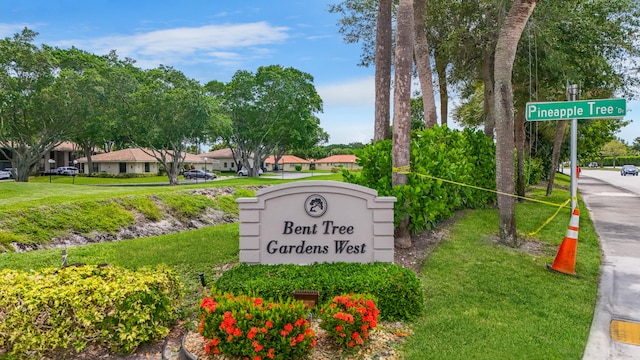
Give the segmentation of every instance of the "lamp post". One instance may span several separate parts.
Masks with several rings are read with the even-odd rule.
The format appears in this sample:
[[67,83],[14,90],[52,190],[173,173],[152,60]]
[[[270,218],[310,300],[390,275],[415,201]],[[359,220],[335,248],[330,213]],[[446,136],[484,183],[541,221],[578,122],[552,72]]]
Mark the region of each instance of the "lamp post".
[[[75,171],[73,171],[72,174],[72,184],[76,183],[75,182],[75,176],[77,175]],[[78,161],[75,158],[73,161],[74,167],[76,167],[77,170]]]
[[209,158],[205,157],[204,158],[204,179],[206,183],[207,177],[207,159]]
[[49,159],[48,162],[50,165],[49,171],[50,177],[50,184],[52,181],[52,171],[53,167],[55,164],[55,160],[53,159]]

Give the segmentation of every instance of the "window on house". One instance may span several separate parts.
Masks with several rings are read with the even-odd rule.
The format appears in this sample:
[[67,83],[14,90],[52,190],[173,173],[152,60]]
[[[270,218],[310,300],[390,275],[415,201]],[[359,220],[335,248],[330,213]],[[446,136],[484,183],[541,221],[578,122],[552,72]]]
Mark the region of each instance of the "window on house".
[[144,171],[146,172],[150,172],[150,163],[146,162],[144,165]]
[[231,164],[231,168],[234,168],[235,167],[235,163],[233,161]]
[[224,162],[224,166],[222,167],[227,168],[227,162]]
[[121,173],[125,173],[127,172],[126,167],[126,163],[122,162],[120,163],[119,164],[119,172]]

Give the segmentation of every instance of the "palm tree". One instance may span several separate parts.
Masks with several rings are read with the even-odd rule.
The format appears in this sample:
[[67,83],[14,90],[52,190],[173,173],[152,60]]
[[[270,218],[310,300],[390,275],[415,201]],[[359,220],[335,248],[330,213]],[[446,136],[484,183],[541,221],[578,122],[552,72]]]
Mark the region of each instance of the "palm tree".
[[512,76],[513,65],[519,40],[526,24],[538,0],[514,0],[503,26],[500,31],[496,47],[494,61],[494,85],[495,107],[496,141],[496,183],[498,192],[499,224],[499,237],[501,242],[515,247],[518,242],[516,231],[515,208],[515,198],[509,195],[514,193],[514,122]]
[[[411,75],[413,60],[413,0],[400,0],[397,15],[394,94],[393,139],[393,149],[392,162],[394,168],[407,167],[410,163],[410,147],[411,113],[410,101],[411,91]],[[396,230],[395,245],[402,248],[411,247],[411,237],[408,229],[409,217],[407,216],[400,221]],[[408,181],[407,175],[395,171],[392,176],[392,186],[406,185]]]

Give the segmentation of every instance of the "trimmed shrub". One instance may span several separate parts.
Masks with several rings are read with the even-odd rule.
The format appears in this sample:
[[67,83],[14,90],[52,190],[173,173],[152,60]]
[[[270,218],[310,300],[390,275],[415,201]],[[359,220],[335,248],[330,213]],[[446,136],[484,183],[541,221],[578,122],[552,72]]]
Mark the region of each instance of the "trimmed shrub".
[[431,228],[437,223],[452,216],[456,210],[467,208],[483,208],[495,202],[496,196],[494,192],[481,189],[495,190],[495,147],[492,141],[480,132],[451,130],[446,127],[436,127],[412,133],[410,167],[408,171],[408,185],[392,187],[392,140],[381,141],[357,151],[358,163],[363,169],[358,173],[345,170],[343,174],[345,181],[376,189],[380,196],[395,196],[397,200],[394,210],[395,223],[406,216],[410,217],[409,227],[414,233]]
[[339,295],[351,293],[360,294],[375,294],[378,299],[377,304],[383,320],[410,320],[422,313],[424,297],[419,280],[414,272],[396,264],[386,263],[319,263],[311,265],[250,265],[242,264],[226,272],[216,281],[214,286],[218,291],[256,296],[271,300],[292,299],[294,290],[317,290],[320,294],[319,302],[324,303]]
[[142,343],[163,338],[169,333],[169,326],[175,319],[180,291],[180,284],[176,276],[167,269],[142,269],[135,271],[109,266],[83,266],[58,269],[49,268],[34,272],[17,271],[6,269],[0,271],[0,291],[3,295],[0,299],[0,345],[8,354],[22,358],[34,358],[49,352],[79,352],[91,345],[104,346],[115,352],[130,353]]

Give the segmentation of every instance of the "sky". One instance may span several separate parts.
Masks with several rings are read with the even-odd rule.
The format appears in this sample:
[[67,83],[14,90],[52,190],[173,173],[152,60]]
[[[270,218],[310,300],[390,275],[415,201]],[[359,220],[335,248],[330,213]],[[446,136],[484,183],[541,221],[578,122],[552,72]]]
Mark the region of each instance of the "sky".
[[[368,143],[373,136],[374,122],[374,69],[358,66],[362,49],[359,44],[346,44],[338,30],[339,15],[328,13],[329,5],[340,1],[312,0],[47,0],[4,1],[0,2],[0,38],[9,37],[27,27],[39,33],[34,43],[67,48],[72,46],[101,56],[115,49],[120,58],[129,57],[135,59],[137,66],[147,69],[161,65],[171,66],[204,84],[212,79],[228,83],[237,70],[256,71],[259,66],[278,65],[295,68],[313,75],[315,87],[323,100],[323,112],[318,114],[320,125],[330,136],[328,144]],[[640,121],[634,121],[617,135],[629,143],[640,136]],[[640,102],[630,101],[627,105],[627,121],[640,112]]]

